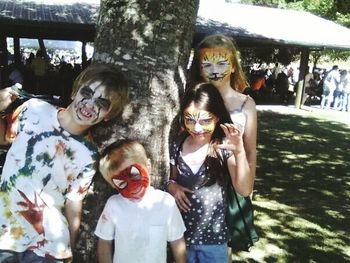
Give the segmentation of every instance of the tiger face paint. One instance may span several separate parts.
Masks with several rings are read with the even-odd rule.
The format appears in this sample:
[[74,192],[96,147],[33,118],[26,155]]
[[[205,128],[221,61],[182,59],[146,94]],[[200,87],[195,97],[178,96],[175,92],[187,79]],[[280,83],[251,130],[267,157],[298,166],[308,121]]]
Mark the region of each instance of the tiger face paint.
[[210,82],[217,82],[221,83],[223,82],[230,81],[230,77],[233,72],[233,67],[231,59],[232,55],[230,51],[224,48],[205,48],[200,50],[199,55],[200,70],[201,74],[205,81]]
[[144,195],[149,184],[149,176],[147,170],[140,165],[136,164],[132,164],[116,174],[116,175],[112,176],[112,182],[119,193],[124,197],[133,200],[137,200],[141,199]]
[[216,127],[217,121],[218,123],[218,118],[209,112],[204,110],[200,110],[193,102],[189,107],[185,109],[183,115],[184,121],[184,125],[186,129],[190,134],[190,135],[195,137],[202,136],[206,137],[210,140],[211,136],[213,133]]

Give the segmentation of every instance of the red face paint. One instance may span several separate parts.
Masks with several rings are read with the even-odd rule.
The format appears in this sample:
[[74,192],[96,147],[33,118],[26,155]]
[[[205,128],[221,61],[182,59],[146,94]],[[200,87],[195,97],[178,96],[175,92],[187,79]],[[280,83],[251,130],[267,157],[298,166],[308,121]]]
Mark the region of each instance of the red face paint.
[[112,176],[112,181],[116,188],[119,193],[124,197],[133,200],[137,200],[141,199],[144,195],[147,188],[149,184],[149,176],[147,171],[141,166],[137,164],[134,164],[129,166],[116,175]]

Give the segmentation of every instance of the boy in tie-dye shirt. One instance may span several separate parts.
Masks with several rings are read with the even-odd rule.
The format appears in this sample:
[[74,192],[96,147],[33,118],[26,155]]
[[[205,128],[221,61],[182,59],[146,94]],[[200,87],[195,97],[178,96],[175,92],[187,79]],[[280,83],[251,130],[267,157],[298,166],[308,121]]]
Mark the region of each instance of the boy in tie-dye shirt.
[[[128,84],[123,74],[111,66],[101,65],[95,65],[84,70],[78,77],[73,85],[72,103],[65,109],[54,106],[44,101],[33,99],[28,100],[13,112],[0,120],[0,144],[11,143],[0,180],[0,262],[62,262],[66,260],[72,261],[72,252],[78,232],[82,207],[82,203],[95,172],[97,156],[97,149],[90,140],[89,131],[91,127],[102,121],[106,121],[119,115],[128,99]],[[10,89],[10,87],[0,91],[0,112],[8,107],[18,94]]]

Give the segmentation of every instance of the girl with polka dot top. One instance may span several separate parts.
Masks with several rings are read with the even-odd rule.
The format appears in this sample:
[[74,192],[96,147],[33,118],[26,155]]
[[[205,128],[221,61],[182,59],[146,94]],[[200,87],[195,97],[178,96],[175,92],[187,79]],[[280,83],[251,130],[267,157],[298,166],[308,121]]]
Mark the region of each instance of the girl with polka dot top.
[[202,263],[209,262],[228,262],[228,257],[228,235],[225,217],[227,205],[226,200],[226,192],[227,184],[230,180],[238,193],[243,196],[248,196],[252,193],[254,179],[251,174],[243,143],[242,132],[238,125],[233,124],[219,91],[210,83],[201,83],[187,89],[180,107],[180,122],[184,131],[171,142],[170,151],[171,174],[170,179],[167,183],[167,190],[175,197],[177,205],[181,211],[186,227],[185,237],[187,248],[187,263],[198,262]]

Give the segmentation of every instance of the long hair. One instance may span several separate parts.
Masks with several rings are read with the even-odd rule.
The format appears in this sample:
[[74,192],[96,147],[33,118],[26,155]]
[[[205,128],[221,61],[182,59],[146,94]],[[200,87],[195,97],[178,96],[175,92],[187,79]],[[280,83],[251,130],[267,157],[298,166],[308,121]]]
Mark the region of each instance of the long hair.
[[201,49],[208,48],[222,48],[226,49],[231,52],[231,62],[233,66],[234,70],[230,77],[230,84],[233,89],[239,92],[243,92],[246,87],[248,86],[248,82],[239,62],[239,53],[232,39],[224,35],[218,34],[213,34],[215,35],[210,35],[206,37],[199,43],[194,52],[193,60],[189,72],[189,78],[190,82],[194,83],[203,82],[204,80],[200,73],[201,69],[200,58],[199,54]]
[[205,185],[213,185],[216,181],[223,185],[225,178],[224,168],[222,170],[222,160],[215,149],[215,145],[222,143],[225,135],[219,124],[232,123],[230,115],[226,108],[222,97],[220,93],[212,83],[200,83],[192,87],[188,87],[184,95],[180,108],[180,120],[182,127],[185,127],[184,122],[184,111],[189,107],[191,103],[195,103],[198,108],[209,112],[217,117],[218,121],[211,138],[208,154],[205,160],[206,174],[207,179]]

